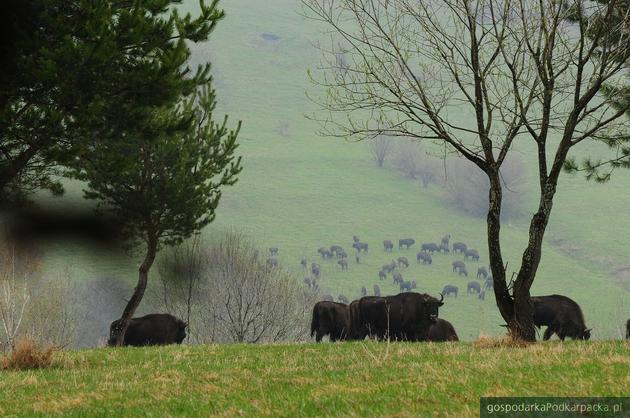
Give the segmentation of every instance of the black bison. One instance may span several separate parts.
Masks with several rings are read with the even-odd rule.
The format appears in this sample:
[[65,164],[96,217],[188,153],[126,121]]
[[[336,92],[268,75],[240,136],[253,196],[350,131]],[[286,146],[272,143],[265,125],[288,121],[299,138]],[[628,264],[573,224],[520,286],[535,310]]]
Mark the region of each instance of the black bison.
[[465,243],[459,242],[455,242],[454,244],[453,242],[452,248],[453,252],[460,252],[463,254],[465,253],[467,249],[467,245]]
[[352,247],[356,249],[357,251],[362,252],[360,251],[368,252],[368,244],[366,243],[356,242],[352,244]]
[[449,294],[454,294],[455,297],[457,297],[458,293],[458,288],[457,286],[449,285],[445,285],[442,291],[442,295],[447,296],[451,295]]
[[405,267],[409,267],[409,263],[407,258],[400,256],[402,257],[398,257],[397,262],[399,267],[404,265]]
[[421,262],[424,264],[431,264],[432,262],[432,258],[431,254],[427,252],[422,251],[417,253],[417,262]]
[[411,292],[412,288],[412,283],[409,281],[401,281],[400,284],[400,292]]
[[428,333],[428,341],[436,342],[459,341],[457,334],[453,326],[449,321],[439,318],[438,318],[436,322],[430,325]]
[[394,284],[399,284],[403,282],[403,278],[401,273],[399,272],[394,272],[392,275]]
[[531,299],[534,310],[533,320],[536,327],[547,326],[543,339],[548,340],[555,332],[562,341],[567,337],[586,340],[590,339],[591,334],[591,330],[586,328],[584,318],[581,310],[578,304],[574,301],[566,296],[553,294],[553,295],[532,297]]
[[488,277],[488,272],[486,268],[487,267],[479,267],[477,271],[477,278],[483,277],[486,278]]
[[448,247],[450,240],[451,236],[452,235],[448,234],[444,236],[443,236],[441,240],[441,244],[446,246],[447,247]]
[[367,290],[365,286],[362,286],[361,291],[361,295],[362,297],[367,296]]
[[486,290],[494,288],[493,287],[493,280],[491,276],[488,276],[485,281],[484,286],[484,287]]
[[439,252],[440,248],[437,244],[433,243],[423,243],[420,250],[432,253],[437,252],[435,251]]
[[342,294],[341,294],[339,295],[338,296],[338,301],[347,305],[349,302],[346,296]]
[[337,264],[341,266],[342,270],[347,270],[348,268],[348,263],[346,259],[342,259],[338,261]]
[[467,259],[469,257],[473,260],[479,261],[479,254],[477,250],[473,249],[469,249],[464,252],[464,257]]
[[410,238],[407,238],[403,239],[399,239],[399,249],[401,249],[404,245],[407,249],[411,246],[415,244],[415,240]]
[[343,250],[342,250],[338,252],[337,253],[337,257],[343,259],[347,258],[348,257],[347,253]]
[[[180,344],[185,339],[187,324],[183,321],[169,314],[150,314],[145,316],[131,319],[128,327],[125,333],[123,341],[123,346],[142,346],[153,345]],[[107,345],[113,346],[115,343],[114,333],[122,328],[122,321],[119,319],[112,322],[110,326],[110,338]]]
[[275,258],[268,258],[266,261],[267,266],[272,267],[278,267],[278,260]]
[[458,275],[468,277],[468,273],[466,268],[464,265],[463,267],[459,269]]
[[278,247],[270,247],[269,250],[270,255],[275,256],[273,255],[277,255],[279,250]]
[[452,271],[454,272],[459,270],[463,268],[465,269],[466,267],[464,262],[462,261],[456,261],[452,262]]
[[358,236],[354,235],[353,236],[353,242],[356,243],[360,242],[360,238]]
[[319,278],[320,274],[320,267],[318,264],[314,263],[312,263],[311,266],[311,273],[317,278]]
[[382,266],[381,270],[386,273],[390,273],[394,270],[393,269],[390,264],[387,264]]
[[450,253],[450,250],[448,244],[441,243],[439,247],[439,251],[442,252],[446,253],[444,254]]
[[375,336],[380,340],[387,338],[395,340],[424,341],[428,339],[429,326],[437,320],[439,307],[443,305],[442,301],[428,295],[411,292],[405,292],[394,296],[380,297],[367,297],[359,299],[359,326],[370,334]]
[[626,323],[626,339],[630,339],[630,319],[628,319]]
[[379,273],[379,279],[383,280],[386,279],[386,272],[382,270],[380,270]]
[[480,293],[481,291],[481,287],[479,283],[475,281],[469,281],[467,285],[467,292],[468,294],[473,293]]
[[485,300],[485,296],[486,292],[485,290],[481,290],[483,291],[479,292],[478,298],[481,300]]
[[323,258],[331,258],[332,256],[332,255],[331,251],[324,247],[322,247],[317,250]]
[[384,240],[383,243],[385,252],[386,251],[392,251],[393,249],[393,242],[390,240]]
[[381,296],[381,293],[380,288],[376,283],[373,287],[374,292],[374,296]]
[[345,304],[328,301],[321,301],[314,304],[311,326],[311,337],[315,336],[316,342],[320,342],[324,336],[328,335],[331,342],[339,340],[344,340],[348,338],[351,332],[351,324],[350,311],[349,307]]
[[333,255],[337,255],[338,257],[339,252],[343,251],[343,248],[340,246],[336,245],[332,245],[331,247],[330,245],[330,250],[329,250]]

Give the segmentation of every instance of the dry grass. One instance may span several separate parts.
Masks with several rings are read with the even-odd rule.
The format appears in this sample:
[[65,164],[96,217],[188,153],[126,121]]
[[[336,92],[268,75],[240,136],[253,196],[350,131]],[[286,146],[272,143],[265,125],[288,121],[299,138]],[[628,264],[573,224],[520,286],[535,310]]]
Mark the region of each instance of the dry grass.
[[50,367],[53,362],[53,355],[56,350],[53,346],[42,345],[34,339],[29,337],[21,337],[16,342],[11,352],[7,355],[0,359],[0,369],[10,369],[19,370],[38,369]]
[[478,338],[473,344],[475,348],[522,348],[530,346],[535,343],[529,342],[507,335],[496,337],[492,337],[482,334]]

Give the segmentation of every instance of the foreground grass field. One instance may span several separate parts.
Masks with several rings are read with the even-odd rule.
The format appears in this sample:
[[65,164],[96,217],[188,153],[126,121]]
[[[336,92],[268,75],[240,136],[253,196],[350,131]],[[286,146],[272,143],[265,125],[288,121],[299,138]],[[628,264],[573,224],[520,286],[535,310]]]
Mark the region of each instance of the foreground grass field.
[[207,414],[234,416],[313,416],[320,415],[349,416],[476,416],[479,412],[479,397],[487,396],[621,396],[630,394],[630,343],[621,341],[596,342],[541,343],[523,348],[494,347],[473,343],[420,344],[402,343],[349,343],[327,344],[176,346],[153,348],[100,349],[58,354],[57,366],[51,369],[31,371],[0,371],[0,416],[12,416],[60,414],[76,416],[202,416]]

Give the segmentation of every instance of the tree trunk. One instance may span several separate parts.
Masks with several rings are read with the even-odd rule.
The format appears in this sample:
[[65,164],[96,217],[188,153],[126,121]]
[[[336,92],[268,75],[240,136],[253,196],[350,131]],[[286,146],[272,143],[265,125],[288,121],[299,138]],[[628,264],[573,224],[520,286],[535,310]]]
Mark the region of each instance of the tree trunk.
[[143,261],[139,269],[138,283],[131,298],[128,302],[124,310],[117,327],[111,331],[110,340],[114,342],[109,345],[118,346],[122,346],[124,340],[124,336],[130,321],[134,314],[142,299],[147,286],[148,278],[148,274],[156,256],[157,250],[158,240],[155,234],[151,234],[147,243],[147,252]]

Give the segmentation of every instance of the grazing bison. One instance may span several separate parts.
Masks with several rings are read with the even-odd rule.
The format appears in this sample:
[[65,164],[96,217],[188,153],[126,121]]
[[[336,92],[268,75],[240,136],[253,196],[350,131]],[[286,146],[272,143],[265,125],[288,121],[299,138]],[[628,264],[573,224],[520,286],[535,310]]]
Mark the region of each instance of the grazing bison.
[[441,243],[439,247],[439,251],[442,252],[446,253],[444,254],[450,253],[450,250],[448,244]]
[[380,288],[376,283],[373,287],[374,292],[374,296],[381,296],[381,293]]
[[361,291],[361,295],[362,297],[367,296],[367,290],[365,286],[362,286]]
[[434,243],[423,243],[420,250],[432,253],[437,252],[435,251],[439,252],[440,249],[438,245]]
[[463,269],[461,268],[465,269],[466,267],[464,262],[462,261],[456,261],[452,262],[452,270],[453,272]]
[[437,342],[455,341],[459,341],[457,334],[453,326],[449,321],[439,318],[438,318],[436,322],[430,325],[428,333],[428,341]]
[[421,262],[424,264],[432,264],[432,258],[431,254],[427,252],[422,251],[418,253],[417,254],[417,262]]
[[400,256],[402,257],[398,257],[397,262],[398,260],[398,265],[399,267],[404,265],[405,267],[409,267],[409,263],[407,258]]
[[464,265],[463,267],[459,269],[458,275],[468,277],[468,273],[466,268]]
[[396,284],[400,284],[403,282],[403,278],[401,273],[399,272],[394,272],[392,276],[393,278],[393,283]]
[[390,264],[387,264],[382,266],[381,270],[386,273],[391,273],[393,269],[392,269]]
[[415,244],[415,240],[410,238],[407,238],[403,239],[399,239],[399,249],[401,249],[404,245],[407,249],[411,246]]
[[[186,337],[186,323],[170,314],[150,314],[145,316],[131,319],[124,336],[123,343],[124,346],[142,346],[153,345],[180,344]],[[110,326],[110,338],[107,345],[113,346],[115,342],[114,334],[122,328],[122,321],[119,319],[112,322]]]
[[270,267],[278,267],[278,260],[275,258],[268,258],[266,261],[267,266]]
[[386,251],[390,251],[390,253],[393,249],[393,242],[390,240],[384,240],[383,242],[385,252]]
[[338,256],[339,252],[342,252],[343,250],[344,249],[340,246],[336,245],[332,245],[331,247],[330,245],[330,250],[329,250],[331,254],[336,255]]
[[272,256],[277,255],[279,250],[278,247],[270,247],[269,250],[270,255]]
[[481,287],[479,283],[475,281],[469,281],[467,285],[467,293],[469,294],[474,293],[478,293],[478,295],[481,291]]
[[448,296],[453,293],[456,298],[458,294],[458,287],[456,286],[451,285],[447,285],[443,287],[442,293],[444,296]]
[[488,272],[486,268],[487,267],[479,267],[477,271],[477,278],[483,277],[486,278],[488,277]]
[[341,294],[339,295],[338,296],[338,301],[347,305],[349,302],[346,296],[342,294]]
[[352,247],[356,249],[358,252],[365,251],[363,252],[368,252],[368,244],[366,243],[356,242],[352,244]]
[[317,278],[319,278],[320,274],[320,267],[318,264],[314,263],[312,263],[311,266],[311,273]]
[[469,249],[465,251],[464,254],[465,259],[467,259],[469,257],[473,260],[479,261],[479,254],[477,250],[473,249]]
[[386,272],[382,270],[380,270],[379,273],[379,279],[383,280],[386,279]]
[[459,242],[454,242],[452,248],[453,252],[460,252],[463,254],[465,253],[467,249],[467,245],[465,243]]
[[403,281],[401,282],[400,283],[400,292],[411,292],[412,288],[412,283],[409,281]]
[[574,339],[582,339],[586,340],[590,339],[591,329],[587,329],[582,312],[578,304],[574,301],[566,296],[553,294],[553,295],[532,297],[531,299],[534,310],[533,318],[535,326],[539,328],[544,325],[547,326],[543,339],[548,340],[555,332],[562,341],[567,337]]
[[351,332],[351,323],[350,310],[348,306],[344,304],[328,301],[321,301],[316,303],[313,309],[313,313],[311,325],[311,337],[315,336],[316,342],[320,343],[324,336],[329,335],[330,342],[347,339]]
[[353,242],[356,243],[360,242],[360,238],[358,236],[354,235],[353,236]]
[[628,319],[626,323],[626,339],[630,339],[630,319]]
[[338,261],[337,264],[341,266],[342,270],[347,270],[348,268],[348,263],[346,259],[342,259]]
[[448,235],[443,236],[441,240],[441,244],[446,246],[448,248],[451,236],[450,234],[446,234]]

